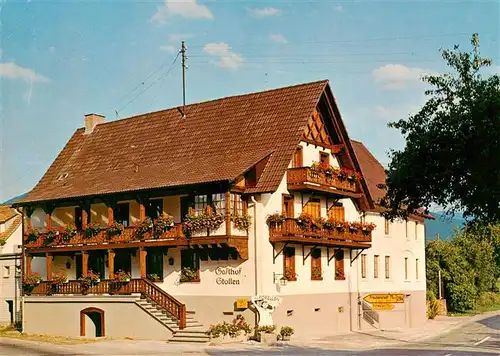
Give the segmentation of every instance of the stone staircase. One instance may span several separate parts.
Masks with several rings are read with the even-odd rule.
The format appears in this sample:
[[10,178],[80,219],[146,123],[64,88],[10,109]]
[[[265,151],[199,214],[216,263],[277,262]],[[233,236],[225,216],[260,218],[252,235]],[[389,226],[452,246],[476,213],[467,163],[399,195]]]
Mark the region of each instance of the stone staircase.
[[186,324],[186,328],[180,331],[178,321],[170,315],[153,301],[142,296],[140,299],[136,300],[136,304],[147,313],[158,321],[171,331],[173,336],[168,342],[179,342],[202,343],[206,343],[210,341],[210,337],[206,334],[207,329],[195,319],[195,311],[187,311]]

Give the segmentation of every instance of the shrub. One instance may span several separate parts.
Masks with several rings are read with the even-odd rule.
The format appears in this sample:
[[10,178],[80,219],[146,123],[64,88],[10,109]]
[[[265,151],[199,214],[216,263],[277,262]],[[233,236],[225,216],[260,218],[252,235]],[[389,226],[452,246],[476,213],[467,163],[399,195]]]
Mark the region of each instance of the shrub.
[[429,292],[428,290],[427,295],[427,318],[429,319],[433,319],[438,315],[439,309],[439,303],[436,298],[433,292]]
[[211,325],[207,333],[210,337],[215,338],[228,335],[232,338],[234,338],[240,335],[243,330],[245,335],[250,334],[252,330],[249,324],[247,323],[242,315],[238,315],[233,320],[231,324],[224,321],[224,322],[216,324]]
[[116,221],[112,222],[114,223],[108,224],[108,225],[106,229],[107,234],[110,238],[114,236],[121,235],[121,232],[122,234],[124,228],[123,225]]
[[199,271],[193,268],[187,267],[185,267],[181,269],[181,273],[180,280],[181,283],[186,282],[190,282],[199,280]]
[[116,282],[129,282],[131,278],[130,274],[124,271],[120,270],[115,274],[115,278],[114,278]]
[[277,327],[276,325],[262,325],[264,326],[259,326],[256,328],[256,332],[259,333],[270,334],[274,333]]
[[280,335],[283,337],[285,337],[290,336],[294,334],[294,329],[292,327],[288,326],[282,326],[280,331]]
[[134,235],[137,239],[141,239],[143,238],[145,234],[151,234],[153,231],[154,226],[153,223],[152,219],[150,217],[146,217],[143,221],[138,221],[135,225]]
[[154,282],[160,282],[162,279],[158,274],[154,273],[148,275],[148,279]]
[[99,233],[101,229],[99,225],[97,224],[88,223],[84,231],[84,235],[86,238],[90,238],[95,236]]
[[34,273],[24,275],[23,284],[29,286],[33,286],[39,284],[41,281],[41,277],[39,273],[34,272]]
[[68,242],[77,234],[77,231],[75,225],[71,224],[69,224],[64,227],[62,227],[59,229],[59,233],[63,241]]
[[174,218],[168,214],[164,214],[159,217],[153,221],[154,236],[159,237],[164,233],[170,230],[175,225],[174,222]]

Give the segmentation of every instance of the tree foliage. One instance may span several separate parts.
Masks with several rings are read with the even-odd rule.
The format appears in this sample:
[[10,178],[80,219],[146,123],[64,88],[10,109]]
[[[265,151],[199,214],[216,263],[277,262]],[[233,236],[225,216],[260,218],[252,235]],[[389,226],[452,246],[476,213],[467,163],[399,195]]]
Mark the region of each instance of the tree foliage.
[[438,239],[428,243],[426,247],[427,287],[430,294],[438,295],[438,275],[440,270],[444,288],[442,292],[447,301],[450,310],[462,312],[474,308],[478,297],[486,292],[497,291],[496,282],[500,272],[500,267],[495,262],[496,255],[495,251],[500,247],[500,237],[497,233],[500,226],[490,226],[479,229],[466,228],[462,231],[456,231],[453,239],[446,241]]
[[500,221],[500,78],[497,74],[485,78],[481,74],[481,69],[490,66],[492,62],[480,56],[478,35],[474,34],[471,41],[473,49],[471,53],[462,51],[456,46],[451,50],[442,50],[442,56],[452,71],[441,75],[428,75],[422,79],[431,86],[425,93],[428,99],[419,112],[405,119],[390,123],[389,126],[399,129],[406,140],[405,149],[391,152],[391,161],[387,170],[387,194],[382,203],[389,208],[389,217],[404,217],[422,207],[427,208],[434,203],[446,208],[448,213],[463,211],[467,221],[480,220],[484,222]]

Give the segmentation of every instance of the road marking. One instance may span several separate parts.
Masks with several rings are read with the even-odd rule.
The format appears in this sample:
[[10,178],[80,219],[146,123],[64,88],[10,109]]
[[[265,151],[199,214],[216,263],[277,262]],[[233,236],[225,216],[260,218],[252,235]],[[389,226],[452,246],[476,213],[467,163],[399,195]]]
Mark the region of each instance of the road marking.
[[490,336],[488,336],[479,341],[475,343],[474,342],[474,346],[476,346],[484,342],[489,339],[490,339]]

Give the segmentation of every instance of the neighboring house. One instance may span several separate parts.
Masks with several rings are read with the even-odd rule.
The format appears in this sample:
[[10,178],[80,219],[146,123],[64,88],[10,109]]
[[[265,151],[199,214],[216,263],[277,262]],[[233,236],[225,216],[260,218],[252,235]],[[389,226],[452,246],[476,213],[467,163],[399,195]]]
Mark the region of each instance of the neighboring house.
[[[409,220],[390,223],[379,214],[384,210],[377,204],[384,193],[376,185],[386,182],[384,170],[362,143],[350,140],[327,80],[221,99],[146,114],[106,123],[103,116],[92,114],[85,116],[85,127],[77,130],[35,188],[14,205],[23,208],[25,219],[25,273],[40,272],[44,280],[25,297],[24,323],[26,332],[97,336],[128,336],[182,340],[196,337],[201,340],[208,325],[233,318],[240,312],[253,324],[255,315],[244,302],[256,295],[277,295],[283,300],[273,315],[275,324],[292,326],[298,335],[336,333],[363,328],[420,327],[426,319],[425,292],[424,216],[411,216]],[[100,282],[89,286],[75,280],[80,277],[92,277],[90,270],[99,274]],[[331,226],[303,223],[307,217],[331,219]],[[57,272],[66,274],[71,281],[58,285],[50,282]],[[130,272],[132,280],[127,282],[121,271]],[[161,221],[152,227],[149,218]],[[372,232],[369,223],[377,224]]]
[[8,205],[0,205],[0,301],[0,325],[14,324],[15,322],[20,320],[20,312],[22,284],[21,277],[22,253],[21,255],[22,233],[22,216],[13,208]]

